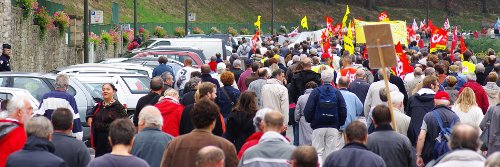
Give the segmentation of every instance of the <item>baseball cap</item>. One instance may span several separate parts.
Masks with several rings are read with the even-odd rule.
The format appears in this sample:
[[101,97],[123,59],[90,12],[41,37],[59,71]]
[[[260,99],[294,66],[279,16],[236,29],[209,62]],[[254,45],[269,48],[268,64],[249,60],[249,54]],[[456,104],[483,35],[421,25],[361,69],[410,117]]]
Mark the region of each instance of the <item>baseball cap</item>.
[[434,97],[435,100],[448,100],[448,102],[450,98],[447,92],[443,91],[438,91]]
[[7,44],[3,44],[2,47],[4,49],[11,49],[11,45]]

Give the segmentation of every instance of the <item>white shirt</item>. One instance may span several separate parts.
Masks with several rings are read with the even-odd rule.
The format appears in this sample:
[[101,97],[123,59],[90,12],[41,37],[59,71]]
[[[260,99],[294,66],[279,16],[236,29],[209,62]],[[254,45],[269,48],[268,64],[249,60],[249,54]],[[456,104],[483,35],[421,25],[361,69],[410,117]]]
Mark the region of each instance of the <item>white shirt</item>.
[[175,85],[176,87],[177,85],[180,90],[184,89],[186,82],[189,81],[190,77],[191,77],[191,73],[194,71],[199,71],[198,69],[191,67],[183,67],[183,68],[179,70],[175,76],[178,77]]
[[483,119],[484,116],[481,109],[477,106],[471,106],[468,112],[462,112],[458,104],[456,104],[451,107],[452,111],[454,111],[459,118],[460,119],[460,123],[464,123],[468,124],[473,125],[479,128],[479,125]]

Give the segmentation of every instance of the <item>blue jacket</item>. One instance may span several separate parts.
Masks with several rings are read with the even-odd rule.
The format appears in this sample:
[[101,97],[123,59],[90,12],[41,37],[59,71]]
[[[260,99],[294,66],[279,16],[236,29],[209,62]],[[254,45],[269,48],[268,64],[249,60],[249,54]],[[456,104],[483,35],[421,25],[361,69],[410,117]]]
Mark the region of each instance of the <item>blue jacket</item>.
[[368,150],[366,146],[361,144],[355,143],[349,143],[340,150],[332,153],[326,158],[324,162],[323,167],[385,167],[386,165],[383,159],[378,155]]
[[347,115],[344,125],[340,127],[341,130],[345,130],[346,127],[353,121],[357,120],[357,117],[362,115],[363,113],[363,105],[359,99],[354,93],[350,92],[346,89],[340,89],[340,91],[344,99],[346,105]]
[[[447,76],[454,76],[457,80],[458,81],[456,85],[455,84],[455,89],[458,90],[460,90],[463,85],[464,84],[465,84],[467,80],[466,79],[465,75],[457,73],[451,73]],[[447,85],[446,81],[447,80],[443,81],[442,85],[443,87],[447,87]]]
[[82,131],[82,127],[80,119],[80,115],[77,106],[75,98],[66,92],[65,91],[53,90],[43,95],[42,99],[39,106],[39,110],[34,114],[37,114],[42,115],[46,117],[50,120],[53,111],[58,108],[66,108],[73,112],[73,120],[74,118],[73,131],[72,129],[73,134],[77,139],[82,140],[83,133]]
[[[218,88],[216,94],[217,94],[216,101],[215,101],[219,107],[220,109],[220,111],[224,118],[226,118],[230,114],[232,109],[236,104],[238,101],[240,95],[240,91],[236,89],[231,86],[226,86]],[[227,93],[227,95],[224,93],[222,89],[224,89]],[[229,100],[227,96],[229,96],[230,99]]]
[[167,145],[173,138],[172,136],[163,132],[159,129],[153,128],[145,128],[136,135],[131,152],[134,155],[140,158],[145,160],[151,167],[158,167],[160,166],[163,154]]
[[311,93],[307,101],[306,105],[304,109],[304,115],[306,119],[307,122],[311,123],[311,127],[314,131],[314,129],[323,128],[335,128],[339,130],[340,126],[344,125],[347,115],[347,111],[346,104],[342,95],[340,91],[336,90],[337,105],[338,109],[337,108],[339,118],[338,119],[337,123],[331,123],[323,124],[316,122],[314,114],[315,115],[319,107],[318,105],[320,93],[319,91],[325,88],[325,87],[329,87],[331,89],[336,89],[330,84],[323,84],[323,85],[319,87],[314,89]]
[[155,68],[153,69],[152,76],[153,77],[159,76],[165,72],[170,72],[170,75],[171,73],[173,77],[174,75],[174,82],[175,80],[175,73],[173,71],[172,67],[169,66],[165,64],[161,64],[159,65]]
[[51,153],[55,151],[54,145],[50,141],[46,139],[33,136],[30,136],[26,142],[26,143],[22,150],[13,153],[9,156],[7,160],[6,167],[19,167],[23,166],[38,167],[45,167],[49,166],[54,167],[65,167],[67,166],[66,162],[62,159]]
[[202,82],[210,82],[216,85],[218,89],[220,87],[219,82],[217,79],[213,78],[212,77],[210,74],[202,74],[200,78],[201,78]]

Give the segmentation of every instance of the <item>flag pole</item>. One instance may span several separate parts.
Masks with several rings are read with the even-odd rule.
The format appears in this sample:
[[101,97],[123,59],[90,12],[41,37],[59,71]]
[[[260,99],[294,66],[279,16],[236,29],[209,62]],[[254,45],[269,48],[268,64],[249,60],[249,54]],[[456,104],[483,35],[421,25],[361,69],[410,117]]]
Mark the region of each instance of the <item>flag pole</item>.
[[[397,131],[396,123],[394,117],[392,101],[391,99],[389,87],[389,79],[387,75],[387,69],[386,71],[385,61],[383,57],[383,54],[382,49],[380,43],[380,39],[377,39],[377,48],[381,64],[383,75],[385,85],[385,89],[387,97],[387,103],[390,110],[391,118],[392,125],[394,130]],[[368,118],[366,119],[370,119],[372,118]]]

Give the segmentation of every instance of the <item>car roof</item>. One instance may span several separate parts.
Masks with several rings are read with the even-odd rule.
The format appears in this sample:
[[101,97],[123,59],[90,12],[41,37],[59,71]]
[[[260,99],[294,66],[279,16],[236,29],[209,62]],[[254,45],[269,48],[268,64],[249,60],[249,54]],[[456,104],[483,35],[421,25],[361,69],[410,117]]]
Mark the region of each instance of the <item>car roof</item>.
[[46,73],[28,72],[0,72],[0,76],[27,76],[31,77],[46,78],[51,78],[55,79],[57,76],[57,74],[50,73]]
[[125,76],[129,77],[127,76],[140,77],[145,77],[149,78],[150,77],[141,74],[131,73],[116,73],[110,74],[102,73],[86,74],[88,73],[81,74],[77,74],[73,73],[71,74],[67,74],[69,75],[77,77],[83,76],[87,76],[104,77],[115,77],[113,76],[120,77]]

